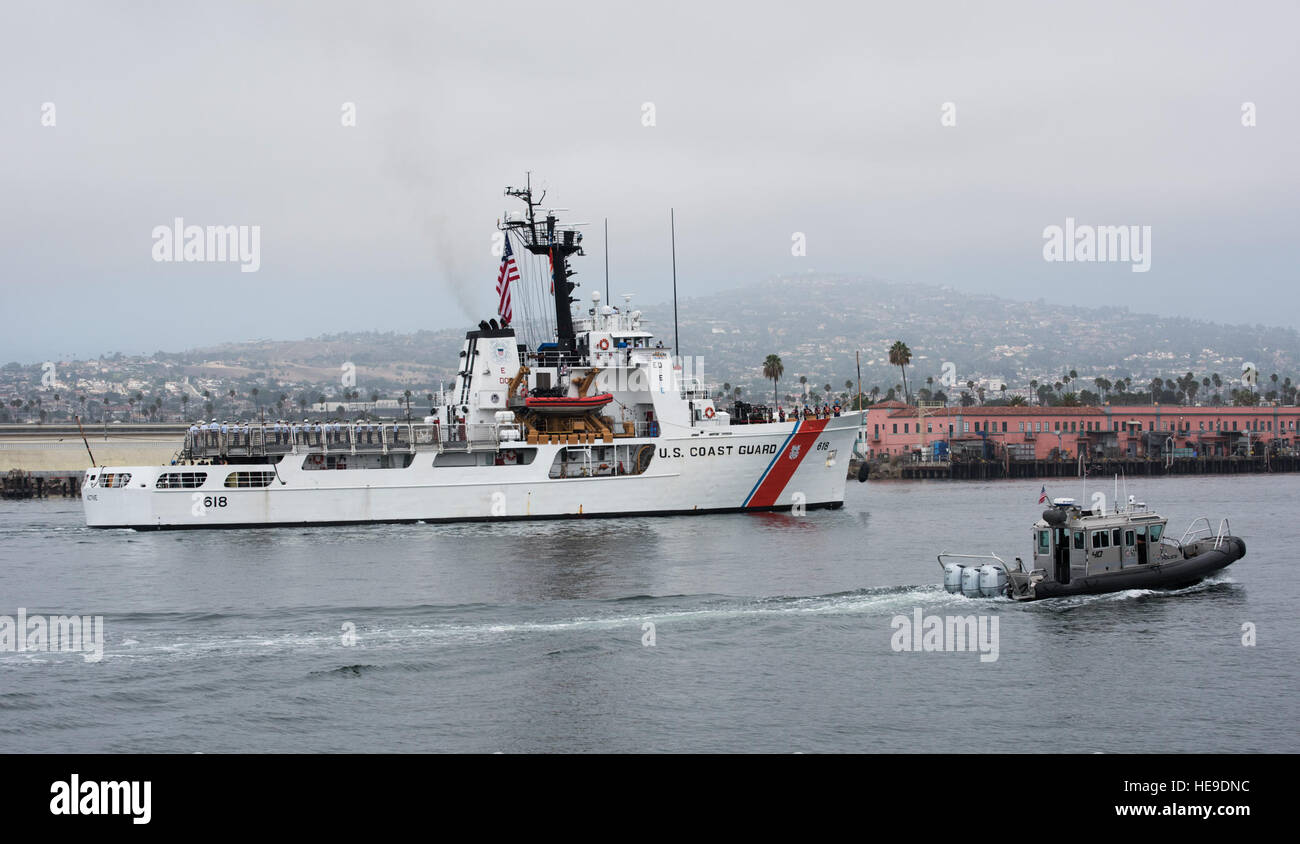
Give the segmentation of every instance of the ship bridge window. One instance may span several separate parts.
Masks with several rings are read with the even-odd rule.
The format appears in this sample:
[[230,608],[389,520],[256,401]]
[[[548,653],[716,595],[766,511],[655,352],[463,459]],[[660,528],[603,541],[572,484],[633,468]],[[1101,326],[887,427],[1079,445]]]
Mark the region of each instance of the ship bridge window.
[[101,488],[122,488],[128,485],[132,477],[131,473],[105,473],[100,476],[98,486]]
[[1083,531],[1073,531],[1073,548],[1076,550],[1085,550],[1085,535]]
[[269,486],[275,475],[275,471],[240,471],[229,473],[224,482],[224,486],[228,488],[256,488]]
[[1132,530],[1126,530],[1124,533],[1124,545],[1127,547],[1131,547],[1135,545],[1135,532]]
[[1151,541],[1155,543],[1159,541],[1163,532],[1164,524],[1152,524],[1149,529]]
[[175,473],[166,473],[160,476],[155,484],[157,489],[191,489],[200,487],[206,482],[207,472],[177,472]]
[[1093,549],[1104,549],[1110,546],[1108,531],[1103,530],[1093,532],[1092,537],[1092,545]]
[[1038,545],[1039,553],[1044,554],[1048,552],[1050,548],[1050,530],[1038,530]]

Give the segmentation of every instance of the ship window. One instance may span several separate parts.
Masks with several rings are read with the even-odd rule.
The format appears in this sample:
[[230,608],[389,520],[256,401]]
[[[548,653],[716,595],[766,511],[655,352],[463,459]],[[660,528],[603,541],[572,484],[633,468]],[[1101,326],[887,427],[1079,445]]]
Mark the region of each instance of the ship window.
[[1152,542],[1157,542],[1160,540],[1163,530],[1164,524],[1154,524],[1150,526],[1150,536]]
[[229,474],[223,483],[226,488],[253,488],[269,486],[275,475],[274,471],[253,471],[249,472],[234,472]]
[[347,453],[331,454],[310,454],[305,457],[302,468],[307,471],[324,470],[375,469],[401,469],[409,467],[414,459],[414,455],[408,452],[384,454],[380,453],[352,454]]
[[1135,545],[1135,534],[1133,530],[1128,530],[1124,532],[1124,545],[1127,547],[1131,547]]
[[[559,450],[549,471],[549,477],[553,479],[570,478],[595,478],[642,474],[647,470],[655,454],[653,446],[643,445],[618,445],[572,447]],[[714,448],[709,445],[697,448],[701,453]]]
[[1073,547],[1077,550],[1085,550],[1085,535],[1083,531],[1075,531],[1073,535]]
[[129,483],[132,476],[131,473],[106,473],[100,476],[98,485],[102,488],[123,488]]
[[1101,549],[1109,547],[1109,536],[1108,532],[1103,530],[1104,531],[1095,531],[1092,535],[1092,547],[1095,549]]
[[1112,529],[1111,542],[1112,545],[1118,547],[1121,541],[1121,528]]
[[527,465],[533,462],[537,453],[537,448],[504,448],[492,457],[492,464],[500,466]]
[[163,489],[190,489],[202,486],[206,479],[206,472],[182,472],[178,473],[166,473],[160,476],[156,483],[156,488]]
[[1046,553],[1050,547],[1050,530],[1038,530],[1038,545],[1040,553]]

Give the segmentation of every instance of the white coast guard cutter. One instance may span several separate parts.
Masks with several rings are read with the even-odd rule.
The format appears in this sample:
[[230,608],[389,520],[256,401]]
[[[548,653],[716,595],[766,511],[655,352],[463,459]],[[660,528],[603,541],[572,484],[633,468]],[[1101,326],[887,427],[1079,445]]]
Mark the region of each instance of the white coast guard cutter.
[[554,292],[554,340],[529,347],[512,328],[487,320],[465,337],[455,386],[423,422],[288,423],[192,426],[175,465],[96,467],[86,472],[82,499],[89,527],[146,529],[657,515],[843,506],[847,461],[861,422],[861,412],[775,423],[730,418],[695,382],[681,378],[671,352],[643,328],[640,311],[603,304],[594,292],[590,309],[575,322],[568,256],[582,253],[580,232],[558,225],[553,211],[540,220],[530,187],[506,192],[526,202],[527,214],[506,219],[501,228],[534,255],[549,255]]

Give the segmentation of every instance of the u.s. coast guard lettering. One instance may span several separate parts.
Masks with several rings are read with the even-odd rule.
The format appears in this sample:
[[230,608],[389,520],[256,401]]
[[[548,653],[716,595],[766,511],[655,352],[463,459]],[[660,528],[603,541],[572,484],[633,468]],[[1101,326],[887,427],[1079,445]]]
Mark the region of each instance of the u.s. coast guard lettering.
[[703,457],[735,455],[771,455],[776,453],[779,446],[775,443],[748,445],[718,445],[663,448],[659,448],[659,456],[665,459],[687,457]]

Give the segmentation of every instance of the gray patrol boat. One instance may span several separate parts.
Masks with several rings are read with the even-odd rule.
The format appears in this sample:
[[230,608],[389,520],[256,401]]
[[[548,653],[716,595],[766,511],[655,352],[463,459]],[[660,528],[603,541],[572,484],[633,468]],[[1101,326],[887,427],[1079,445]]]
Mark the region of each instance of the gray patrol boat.
[[1108,512],[1083,509],[1071,498],[1056,498],[1033,527],[1033,563],[1028,569],[1018,556],[1013,567],[996,555],[968,555],[945,553],[938,555],[946,591],[973,597],[1007,597],[1020,601],[1133,589],[1174,588],[1191,585],[1245,556],[1245,540],[1231,535],[1227,518],[1222,519],[1216,532],[1207,517],[1196,518],[1177,542],[1165,535],[1167,520],[1130,496],[1126,508]]

